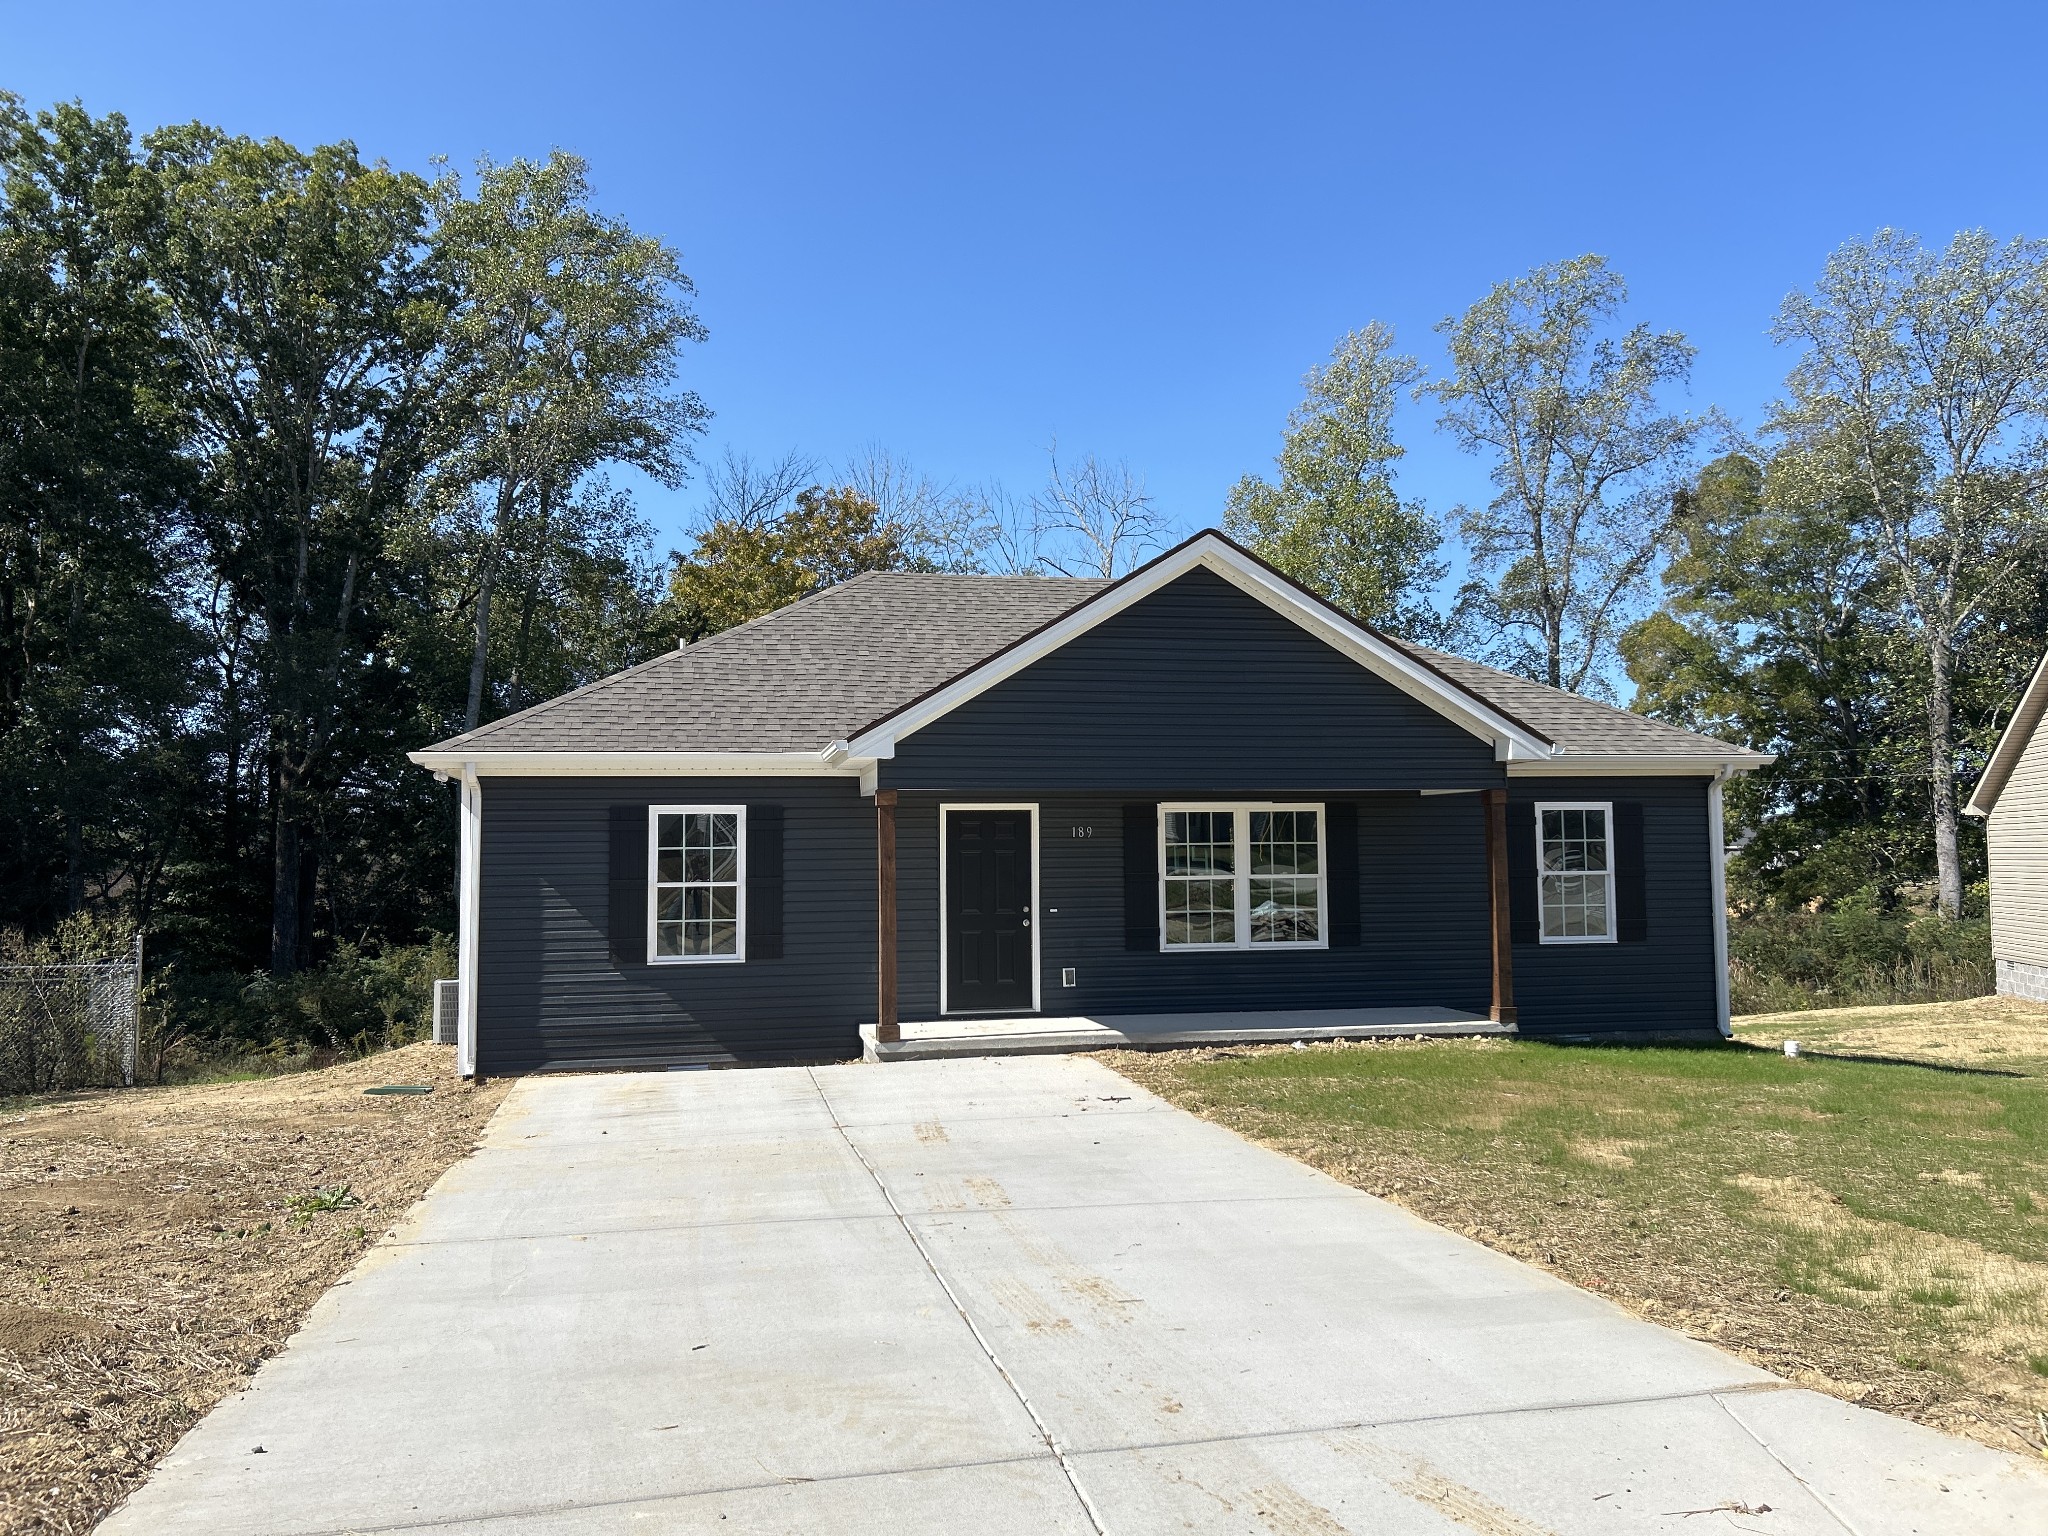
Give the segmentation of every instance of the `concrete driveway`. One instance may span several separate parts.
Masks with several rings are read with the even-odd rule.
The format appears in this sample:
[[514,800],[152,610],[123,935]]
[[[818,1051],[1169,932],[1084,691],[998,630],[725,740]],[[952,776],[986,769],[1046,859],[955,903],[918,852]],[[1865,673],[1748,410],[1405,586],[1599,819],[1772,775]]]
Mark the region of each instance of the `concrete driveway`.
[[455,1167],[405,1223],[320,1302],[292,1345],[191,1433],[104,1532],[141,1536],[410,1531],[536,1536],[597,1532],[1165,1533],[1714,1533],[2048,1532],[2048,1469],[1803,1391],[1186,1115],[1086,1059],[1020,1058],[802,1070],[534,1079],[517,1085],[476,1156]]

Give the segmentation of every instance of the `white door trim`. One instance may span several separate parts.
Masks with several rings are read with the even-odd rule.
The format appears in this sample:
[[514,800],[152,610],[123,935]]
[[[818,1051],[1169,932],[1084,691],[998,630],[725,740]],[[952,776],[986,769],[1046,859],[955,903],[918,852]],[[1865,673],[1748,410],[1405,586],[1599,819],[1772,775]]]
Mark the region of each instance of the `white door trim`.
[[948,837],[947,818],[952,812],[995,811],[1021,811],[1029,813],[1031,869],[1031,1013],[1040,1013],[1042,974],[1041,956],[1042,908],[1039,892],[1039,806],[1035,803],[942,802],[938,808],[937,853],[939,869],[938,892],[938,953],[939,1011],[942,1016],[949,1013],[949,973],[950,949],[947,923],[948,895]]

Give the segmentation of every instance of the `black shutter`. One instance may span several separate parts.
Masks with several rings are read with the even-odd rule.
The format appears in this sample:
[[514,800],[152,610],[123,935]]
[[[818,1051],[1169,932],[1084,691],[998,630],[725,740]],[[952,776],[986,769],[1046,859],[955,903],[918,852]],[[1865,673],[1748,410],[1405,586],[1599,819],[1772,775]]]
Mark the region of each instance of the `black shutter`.
[[1639,802],[1616,802],[1613,807],[1614,822],[1612,860],[1614,872],[1618,941],[1625,943],[1639,943],[1648,940],[1644,833],[1644,806]]
[[1360,886],[1360,854],[1357,805],[1352,802],[1331,802],[1325,806],[1326,883],[1329,893],[1329,942],[1332,947],[1358,947],[1361,943]]
[[779,960],[783,957],[784,811],[780,805],[748,805],[747,814],[746,960]]
[[1510,941],[1517,944],[1539,943],[1540,929],[1536,855],[1537,833],[1533,801],[1510,801],[1506,808],[1507,862],[1510,888]]
[[609,821],[608,937],[611,956],[622,965],[645,964],[649,905],[648,806],[644,805],[611,805]]
[[1157,952],[1160,946],[1157,806],[1149,804],[1126,804],[1123,808],[1123,837],[1125,950]]

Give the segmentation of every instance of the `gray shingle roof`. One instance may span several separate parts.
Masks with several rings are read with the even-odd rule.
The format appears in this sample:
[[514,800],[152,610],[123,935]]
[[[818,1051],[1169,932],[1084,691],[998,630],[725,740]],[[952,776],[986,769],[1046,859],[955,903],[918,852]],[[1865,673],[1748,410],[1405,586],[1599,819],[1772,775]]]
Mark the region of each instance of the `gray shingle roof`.
[[[430,748],[436,752],[816,752],[893,713],[1079,605],[1112,583],[1091,579],[870,572],[773,613]],[[1437,651],[1409,644],[1405,649],[1467,690],[1570,752],[1627,757],[1748,755],[1728,744]]]
[[1747,756],[1745,749],[1626,710],[1479,664],[1462,657],[1399,641],[1407,651],[1571,753],[1645,757],[1702,756],[1720,753]]
[[1098,579],[892,573],[866,573],[782,609],[438,745],[429,750],[503,752],[816,752],[936,687],[1076,606],[1110,583]]

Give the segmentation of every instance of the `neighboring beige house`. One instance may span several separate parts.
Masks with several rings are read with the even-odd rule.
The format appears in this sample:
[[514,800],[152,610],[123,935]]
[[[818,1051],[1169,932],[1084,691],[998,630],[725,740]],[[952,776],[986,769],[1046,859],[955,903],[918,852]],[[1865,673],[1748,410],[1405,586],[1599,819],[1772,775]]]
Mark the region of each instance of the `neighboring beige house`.
[[1992,937],[1997,990],[2002,994],[2048,1003],[2048,725],[2048,656],[2035,671],[1965,810],[1986,819]]

